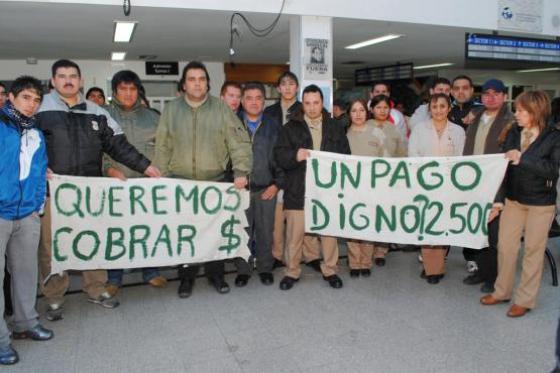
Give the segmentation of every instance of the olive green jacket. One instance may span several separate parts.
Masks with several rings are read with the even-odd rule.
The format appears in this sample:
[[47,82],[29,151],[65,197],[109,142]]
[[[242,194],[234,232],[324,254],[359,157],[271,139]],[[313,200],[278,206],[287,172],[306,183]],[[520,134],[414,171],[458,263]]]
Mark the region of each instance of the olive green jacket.
[[[110,114],[119,124],[128,140],[135,148],[150,160],[154,159],[155,137],[159,116],[156,112],[142,106],[140,98],[130,111],[125,111],[117,100],[114,97],[107,110]],[[113,167],[122,171],[127,178],[142,177],[145,176],[113,160],[109,157],[105,155],[104,162],[104,172],[109,167]]]
[[192,108],[182,96],[166,104],[164,111],[160,119],[156,135],[155,163],[164,176],[200,180],[219,181],[223,180],[229,161],[231,160],[234,176],[248,176],[252,166],[252,151],[250,138],[242,123],[229,108],[220,100],[212,96],[208,96],[205,102],[197,108]]

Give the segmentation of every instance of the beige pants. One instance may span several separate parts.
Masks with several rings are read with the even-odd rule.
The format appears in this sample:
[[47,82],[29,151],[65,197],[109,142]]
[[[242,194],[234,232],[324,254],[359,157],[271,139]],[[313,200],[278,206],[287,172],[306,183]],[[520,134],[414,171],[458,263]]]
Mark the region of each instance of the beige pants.
[[[286,262],[284,255],[285,247],[286,223],[286,217],[283,208],[283,203],[276,203],[273,237],[273,244],[272,253],[274,258],[283,262]],[[304,240],[303,253],[303,258],[306,263],[315,260],[320,259],[320,246],[318,240],[312,241],[308,240]]]
[[495,284],[494,298],[502,300],[511,299],[512,295],[521,237],[524,231],[524,251],[522,261],[522,272],[520,281],[515,293],[514,303],[520,306],[531,309],[535,307],[542,276],[545,250],[548,239],[548,233],[555,214],[555,205],[543,206],[530,206],[506,199],[505,205],[500,217],[500,225],[498,245],[498,274]]
[[388,251],[388,245],[384,244],[374,243],[366,241],[352,240],[347,240],[348,252],[348,261],[350,269],[370,269],[372,265],[372,257],[376,258],[385,258]]
[[448,246],[422,246],[421,249],[422,256],[424,269],[427,276],[445,274],[445,259],[447,252]]
[[338,251],[337,239],[335,237],[306,235],[304,223],[304,210],[284,210],[286,218],[286,238],[287,242],[286,247],[286,256],[287,260],[286,264],[285,275],[296,279],[300,277],[301,271],[300,264],[303,254],[303,249],[305,243],[310,247],[322,247],[323,261],[321,264],[321,270],[324,276],[334,275],[337,271]]
[[[69,285],[69,278],[67,273],[61,275],[53,275],[45,284],[44,281],[47,278],[51,271],[52,240],[51,235],[51,222],[50,199],[48,198],[45,204],[45,213],[41,220],[41,232],[38,255],[39,259],[41,291],[49,304],[62,304],[64,295],[68,289]],[[93,271],[82,271],[82,278],[83,290],[92,298],[98,298],[105,290],[105,284],[107,280],[107,272],[104,270],[95,270]]]

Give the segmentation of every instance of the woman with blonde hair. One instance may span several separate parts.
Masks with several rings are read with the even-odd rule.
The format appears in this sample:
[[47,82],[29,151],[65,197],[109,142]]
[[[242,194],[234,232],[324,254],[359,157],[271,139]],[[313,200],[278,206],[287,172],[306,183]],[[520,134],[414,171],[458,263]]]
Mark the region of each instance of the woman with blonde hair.
[[[348,113],[350,124],[347,132],[347,136],[352,155],[376,157],[399,157],[406,156],[406,148],[403,143],[402,137],[395,126],[388,121],[390,110],[390,102],[388,96],[380,95],[373,98],[370,103],[373,119],[367,121],[368,115],[367,105],[365,101],[359,99],[351,102],[348,108]],[[371,275],[372,255],[377,266],[384,266],[388,247],[388,243],[375,243],[364,241],[348,240],[348,259],[351,277],[357,277],[361,275],[367,277]]]
[[[505,190],[505,204],[500,217],[500,228],[498,242],[498,275],[494,286],[496,291],[483,297],[479,301],[484,305],[493,305],[503,302],[508,302],[515,295],[514,301],[506,315],[510,317],[521,317],[535,307],[542,277],[544,257],[549,230],[555,215],[555,204],[557,195],[556,186],[559,174],[560,158],[560,124],[547,126],[547,120],[551,110],[549,97],[543,91],[527,91],[519,95],[515,101],[515,117],[517,121],[508,132],[504,146],[505,156],[510,161],[504,182]],[[520,242],[524,235],[524,251],[522,261],[522,270],[520,282],[514,294],[513,289]]]

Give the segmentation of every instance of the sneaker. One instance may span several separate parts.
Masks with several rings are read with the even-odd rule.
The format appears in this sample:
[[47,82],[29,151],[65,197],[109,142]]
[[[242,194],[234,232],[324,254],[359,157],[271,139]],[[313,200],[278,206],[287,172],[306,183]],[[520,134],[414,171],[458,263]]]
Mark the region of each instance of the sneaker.
[[421,263],[423,263],[423,258],[421,253],[419,253],[418,256],[418,261]]
[[478,267],[476,262],[474,261],[467,261],[466,266],[467,272],[470,273],[474,273],[478,271]]
[[92,303],[97,304],[105,308],[109,309],[113,309],[119,306],[119,301],[115,298],[111,296],[108,292],[104,292],[97,298],[88,298],[88,301]]
[[48,320],[54,322],[62,319],[63,310],[62,305],[54,303],[55,304],[49,304],[46,314],[47,321]]
[[148,281],[148,284],[152,286],[153,287],[159,288],[163,288],[166,287],[167,283],[167,279],[165,277],[161,276],[156,276]]

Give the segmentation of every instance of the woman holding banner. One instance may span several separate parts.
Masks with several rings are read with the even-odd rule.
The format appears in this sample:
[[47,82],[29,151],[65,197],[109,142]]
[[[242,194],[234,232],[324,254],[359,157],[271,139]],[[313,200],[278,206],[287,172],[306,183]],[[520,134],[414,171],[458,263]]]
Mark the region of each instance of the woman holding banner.
[[[390,110],[390,102],[388,96],[380,95],[373,98],[370,105],[374,118],[366,122],[368,114],[366,102],[359,99],[352,101],[349,106],[348,111],[351,124],[346,135],[353,155],[376,157],[387,157],[406,156],[406,148],[398,131],[394,125],[388,121]],[[372,255],[375,259],[376,266],[385,266],[385,257],[388,251],[388,243],[376,243],[354,240],[348,240],[348,258],[351,278],[361,275],[367,277],[371,275]]]
[[[458,156],[462,155],[465,141],[465,132],[461,127],[453,123],[448,120],[448,115],[451,109],[451,104],[448,96],[442,93],[438,93],[431,96],[429,102],[429,111],[431,115],[431,119],[421,123],[414,127],[409,140],[408,156],[413,157],[424,157],[428,156],[441,157]],[[428,246],[426,245],[421,248],[424,269],[421,275],[422,278],[426,278],[428,283],[433,284],[437,284],[444,275],[445,269],[445,257],[449,246]]]
[[542,277],[544,256],[549,230],[555,215],[555,204],[557,195],[556,186],[559,177],[560,155],[560,124],[549,126],[545,125],[550,112],[550,102],[548,96],[543,91],[527,91],[519,95],[515,101],[515,117],[517,121],[508,133],[504,146],[506,157],[510,162],[505,179],[505,203],[500,219],[500,226],[498,242],[498,275],[494,286],[496,291],[483,297],[479,301],[484,305],[493,305],[510,300],[512,296],[521,237],[524,235],[524,249],[521,279],[515,293],[515,300],[506,314],[510,317],[521,317],[535,307]]

